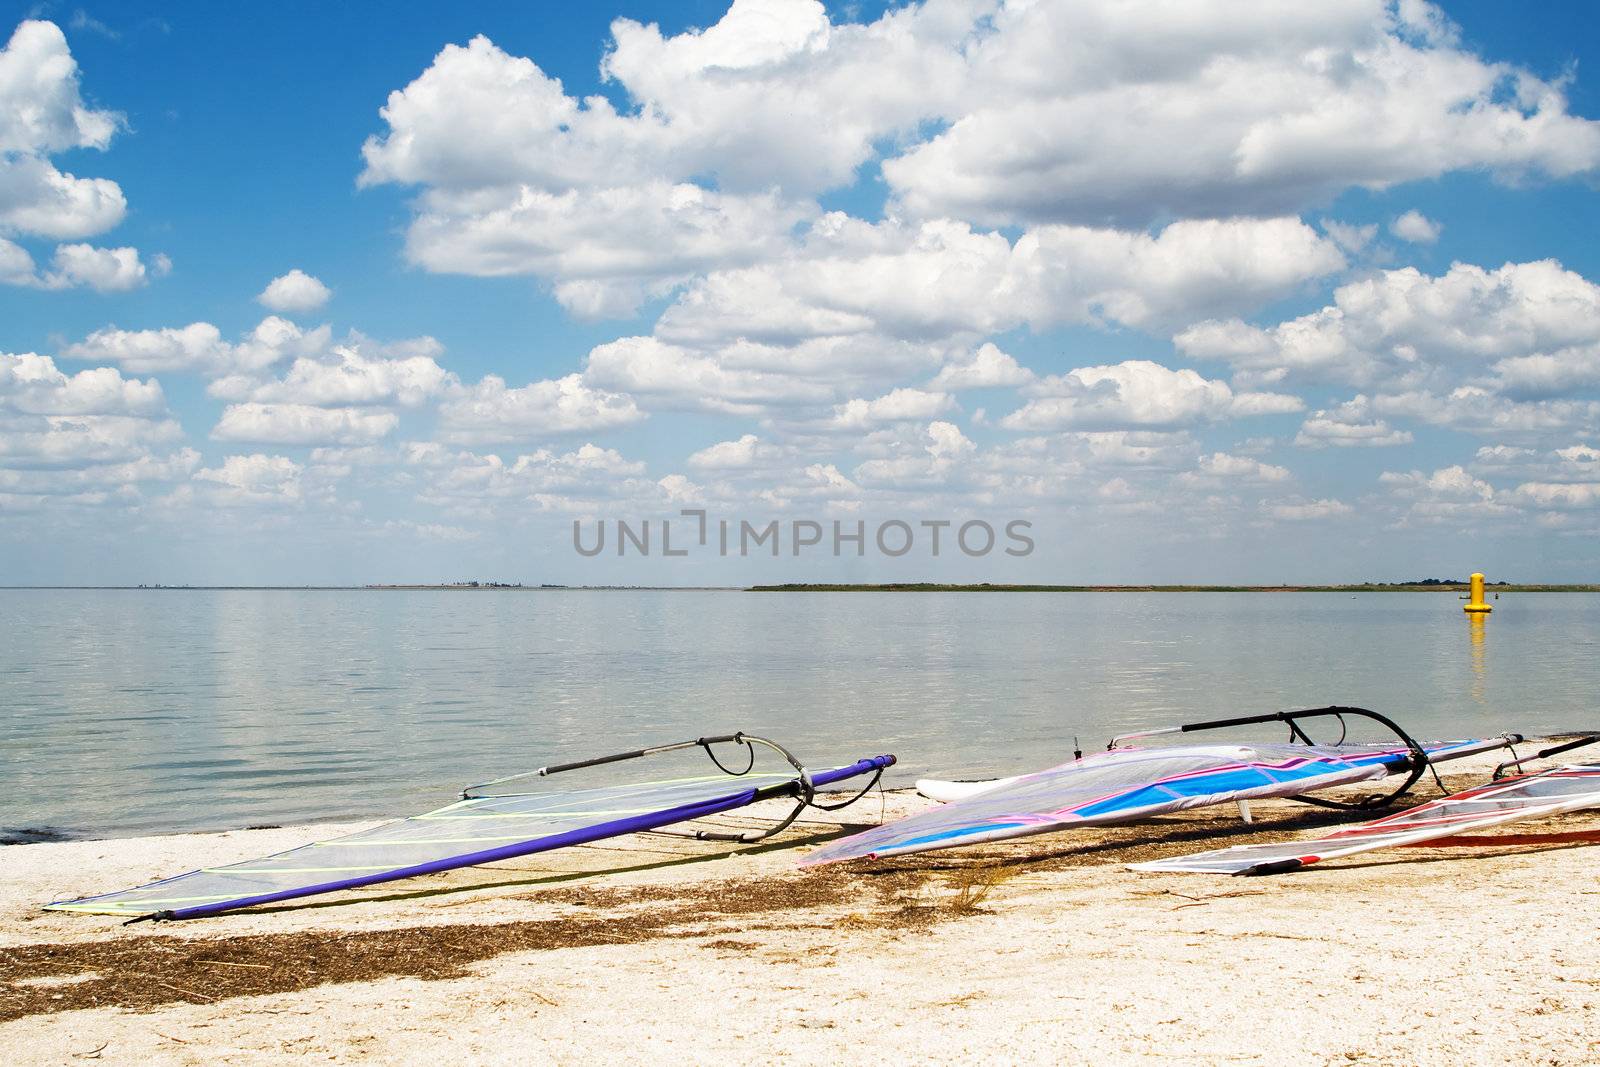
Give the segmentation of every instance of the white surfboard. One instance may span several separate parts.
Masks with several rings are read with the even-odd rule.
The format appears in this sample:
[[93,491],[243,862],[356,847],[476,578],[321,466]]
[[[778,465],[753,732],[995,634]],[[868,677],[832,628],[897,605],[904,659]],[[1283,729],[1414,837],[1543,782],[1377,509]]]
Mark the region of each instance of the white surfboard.
[[1016,777],[971,781],[949,781],[929,779],[920,779],[915,782],[917,792],[927,798],[942,803],[946,803],[972,796],[1018,781],[1021,776]]

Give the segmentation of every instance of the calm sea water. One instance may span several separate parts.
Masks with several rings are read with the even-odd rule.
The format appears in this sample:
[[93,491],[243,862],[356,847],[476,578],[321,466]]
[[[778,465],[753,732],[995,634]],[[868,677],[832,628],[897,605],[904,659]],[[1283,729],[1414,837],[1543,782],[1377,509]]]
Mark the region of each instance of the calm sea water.
[[900,755],[899,780],[930,772],[958,778],[1034,769],[1069,757],[1074,736],[1098,746],[1115,733],[1183,721],[1343,702],[1387,712],[1422,738],[1600,728],[1600,594],[1508,594],[1476,635],[1451,594],[757,594],[733,592],[21,591],[0,591],[0,829],[44,828],[98,836],[411,813],[447,799],[461,784],[557,761],[737,729],[774,736],[815,766],[888,751]]

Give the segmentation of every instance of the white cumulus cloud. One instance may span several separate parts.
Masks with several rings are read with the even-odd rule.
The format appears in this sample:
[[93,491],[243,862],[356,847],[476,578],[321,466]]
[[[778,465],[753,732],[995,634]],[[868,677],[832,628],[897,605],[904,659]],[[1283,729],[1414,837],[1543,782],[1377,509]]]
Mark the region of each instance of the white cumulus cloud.
[[273,279],[257,297],[257,301],[271,310],[287,314],[312,312],[324,306],[332,295],[331,291],[322,281],[295,267],[287,273]]
[[225,458],[221,466],[197,470],[192,477],[195,482],[208,483],[212,490],[205,495],[208,501],[235,504],[298,502],[302,495],[301,478],[305,468],[287,457],[257,453],[247,455],[231,455]]
[[794,454],[792,449],[763,440],[755,434],[745,434],[736,440],[719,442],[690,454],[686,461],[691,468],[712,471],[747,471],[768,470],[792,461]]
[[213,439],[221,441],[238,441],[289,445],[364,444],[380,439],[395,430],[399,418],[392,412],[368,410],[351,407],[322,407],[298,403],[275,404],[248,402],[228,405],[211,433]]
[[1390,225],[1390,232],[1401,239],[1414,243],[1431,244],[1436,243],[1443,229],[1441,224],[1425,216],[1419,211],[1412,209],[1397,217]]
[[835,407],[830,425],[834,429],[862,429],[888,422],[927,419],[950,410],[954,405],[953,399],[947,394],[911,388],[902,388],[873,399],[856,398]]
[[1398,430],[1374,414],[1371,399],[1359,394],[1352,399],[1334,407],[1318,410],[1306,419],[1294,440],[1294,444],[1308,448],[1339,447],[1389,447],[1411,444],[1414,436],[1409,430]]
[[969,48],[969,81],[961,109],[938,134],[883,163],[883,173],[904,208],[920,216],[953,216],[991,224],[1059,221],[1144,223],[1155,217],[1288,212],[1326,200],[1349,185],[1380,188],[1462,169],[1487,169],[1507,179],[1592,173],[1600,161],[1600,125],[1569,113],[1562,86],[1507,64],[1486,61],[1463,49],[1436,8],[1426,3],[1385,4],[1369,1],[1241,6],[1222,0],[1170,4],[1155,0],[1069,4],[1007,4]]
[[1225,307],[1249,311],[1346,266],[1336,246],[1296,218],[1181,220],[1153,235],[1102,228],[1045,225],[1025,232],[1014,241],[952,221],[869,223],[832,212],[818,220],[798,247],[762,266],[717,272],[692,286],[661,318],[657,333],[671,342],[702,345],[739,337],[793,343],[803,338],[870,334],[903,339],[941,338],[964,332],[991,333],[1026,324],[1040,330],[1065,323],[1128,325],[1155,331],[1189,323]]
[[1538,507],[1561,510],[1600,507],[1600,483],[1575,484],[1571,483],[1543,483],[1531,482],[1518,485],[1514,492],[1516,498]]
[[147,272],[134,248],[99,248],[80,243],[57,246],[51,271],[35,271],[33,255],[10,238],[26,237],[70,241],[100,234],[122,222],[128,206],[121,188],[111,179],[76,176],[57,167],[51,157],[70,150],[105,149],[125,123],[120,113],[88,107],[81,96],[79,68],[58,25],[37,19],[22,21],[0,52],[0,283],[45,288],[88,286],[101,291],[123,291],[145,283]]
[[1379,483],[1399,493],[1486,500],[1492,499],[1496,492],[1489,483],[1470,474],[1461,465],[1454,465],[1426,474],[1416,470],[1408,472],[1383,472],[1379,478]]
[[59,245],[54,253],[53,270],[40,281],[44,288],[62,288],[76,286],[87,286],[101,292],[127,291],[143,286],[152,272],[141,261],[138,251],[132,247],[102,248],[80,243]]
[[1553,433],[1590,432],[1600,421],[1600,401],[1581,399],[1514,401],[1483,387],[1463,386],[1445,394],[1424,390],[1393,394],[1379,394],[1372,398],[1373,408],[1382,415],[1410,417],[1432,425],[1488,436],[1541,438]]
[[1432,277],[1410,266],[1339,286],[1330,305],[1265,330],[1237,320],[1206,321],[1180,333],[1174,340],[1180,350],[1194,358],[1228,360],[1246,380],[1279,381],[1289,376],[1368,387],[1404,389],[1458,382],[1492,368],[1500,370],[1507,386],[1587,381],[1593,346],[1600,344],[1600,287],[1552,260],[1507,264],[1495,269],[1457,262],[1443,276]]
[[156,380],[125,379],[116,368],[100,367],[83,370],[71,375],[59,370],[51,358],[31,353],[17,355],[0,353],[0,408],[33,415],[118,415],[151,416],[165,414],[166,406],[161,387]]
[[1012,357],[991,343],[984,343],[966,359],[946,364],[928,385],[931,391],[948,391],[977,388],[1014,387],[1027,384],[1035,377],[1033,372],[1022,366]]
[[326,356],[296,358],[283,378],[254,384],[249,378],[222,379],[211,390],[228,398],[270,403],[310,404],[329,407],[392,404],[415,408],[455,383],[455,378],[428,353],[398,358],[365,355],[359,345],[335,345]]
[[307,331],[277,316],[268,316],[238,343],[224,342],[220,330],[210,323],[198,322],[181,327],[125,331],[114,326],[95,331],[80,342],[69,345],[60,353],[67,358],[95,362],[113,362],[135,373],[193,372],[216,378],[232,375],[252,376],[285,359],[323,352],[330,343],[331,330],[326,326]]
[[1354,509],[1349,505],[1335,498],[1306,499],[1297,498],[1286,501],[1263,502],[1263,510],[1272,518],[1285,521],[1308,522],[1340,517],[1352,513]]
[[102,504],[138,499],[130,491],[136,483],[181,480],[198,461],[198,454],[182,447],[182,429],[170,416],[158,381],[126,378],[114,367],[94,367],[71,373],[61,370],[51,358],[32,353],[0,354],[0,493],[6,494],[10,506],[37,509],[47,501]]
[[740,344],[708,354],[663,342],[653,337],[629,337],[598,346],[589,352],[583,378],[591,387],[659,398],[671,406],[752,415],[768,405],[779,406],[828,401],[835,393],[834,384],[807,380],[800,376],[766,369],[771,353],[758,346]]
[[1000,421],[1004,428],[1018,430],[1080,429],[1101,431],[1130,428],[1174,429],[1244,415],[1280,413],[1298,410],[1304,405],[1296,398],[1276,394],[1236,393],[1223,381],[1207,379],[1191,369],[1174,370],[1149,360],[1128,360],[1119,364],[1078,368],[1063,375],[1043,378],[1026,389],[1035,398]]
[[1179,475],[1177,480],[1180,485],[1205,488],[1233,485],[1273,485],[1291,480],[1292,474],[1287,468],[1267,463],[1248,457],[1216,452],[1199,457],[1194,470]]
[[474,386],[457,386],[440,404],[440,428],[448,440],[463,443],[527,440],[578,433],[589,433],[630,425],[646,417],[631,397],[624,394],[590,388],[577,373],[559,379],[538,381],[510,389],[502,378],[490,374]]

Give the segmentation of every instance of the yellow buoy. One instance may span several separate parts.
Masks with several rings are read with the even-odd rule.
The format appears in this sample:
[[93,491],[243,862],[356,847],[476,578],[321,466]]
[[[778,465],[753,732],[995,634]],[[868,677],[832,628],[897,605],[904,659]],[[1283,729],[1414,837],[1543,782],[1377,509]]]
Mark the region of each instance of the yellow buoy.
[[1493,611],[1492,606],[1485,601],[1485,576],[1480,572],[1476,572],[1470,575],[1470,590],[1468,603],[1463,606],[1464,612],[1473,615],[1487,614]]

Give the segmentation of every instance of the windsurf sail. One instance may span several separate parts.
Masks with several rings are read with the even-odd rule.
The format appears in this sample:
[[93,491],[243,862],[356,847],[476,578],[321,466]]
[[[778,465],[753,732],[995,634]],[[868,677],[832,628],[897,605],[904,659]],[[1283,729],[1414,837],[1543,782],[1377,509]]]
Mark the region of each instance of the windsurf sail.
[[1216,745],[1142,749],[1116,748],[983,790],[930,810],[830,844],[799,860],[805,866],[950,848],[1069,829],[1076,826],[1134,821],[1201,806],[1270,797],[1306,798],[1303,793],[1404,773],[1410,785],[1430,763],[1507,746],[1508,737],[1419,745],[1388,720],[1362,709],[1336,708],[1253,716],[1174,728],[1176,732],[1285,720],[1299,739],[1307,736],[1298,721],[1303,718],[1363,714],[1388,724],[1403,740],[1400,744],[1370,745],[1293,743],[1273,745]]
[[[1289,872],[1319,862],[1374,850],[1429,842],[1505,823],[1600,807],[1600,765],[1568,765],[1540,772],[1496,779],[1488,784],[1428,802],[1399,813],[1313,839],[1246,845],[1131,865],[1131,869],[1146,871],[1260,875]],[[1566,745],[1503,766],[1516,765],[1560,751],[1600,741],[1597,737]]]
[[[631,833],[654,830],[776,798],[793,798],[796,807],[770,829],[734,834],[699,829],[688,834],[699,839],[748,842],[767,837],[789,825],[807,805],[830,811],[844,804],[820,802],[817,789],[868,774],[873,778],[846,804],[867,793],[896,758],[888,754],[840,767],[810,773],[782,746],[746,733],[706,738],[549,767],[466,789],[458,802],[418,816],[254,860],[191,872],[120,892],[47,904],[53,910],[132,916],[134,920],[191,918],[504,860]],[[511,782],[699,746],[705,750],[719,773],[661,781],[556,792],[487,792]],[[744,770],[728,770],[713,745],[766,746],[777,751],[791,766],[787,772],[756,772],[754,747]]]

